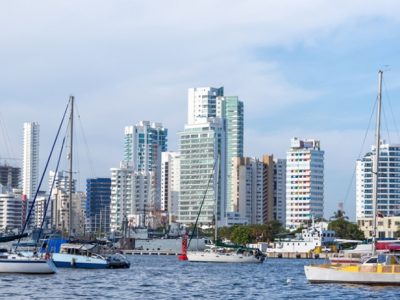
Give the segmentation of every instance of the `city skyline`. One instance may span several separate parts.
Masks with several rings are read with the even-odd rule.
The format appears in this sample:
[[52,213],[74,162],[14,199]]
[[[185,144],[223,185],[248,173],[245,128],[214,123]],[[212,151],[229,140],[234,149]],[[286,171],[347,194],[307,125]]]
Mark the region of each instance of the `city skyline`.
[[[383,100],[391,100],[391,106],[386,106],[386,116],[397,115],[400,108],[396,101],[400,87],[398,48],[399,9],[390,0],[375,5],[372,1],[335,4],[327,2],[302,2],[302,11],[287,3],[257,3],[256,7],[229,2],[193,4],[183,4],[168,14],[160,13],[172,4],[159,3],[160,12],[151,10],[150,5],[124,2],[119,6],[101,2],[91,11],[92,1],[82,5],[81,11],[74,10],[74,4],[52,5],[45,1],[25,8],[7,3],[0,23],[7,30],[1,34],[4,46],[0,58],[5,71],[2,75],[0,97],[3,108],[0,119],[6,126],[12,148],[0,150],[0,157],[22,157],[22,123],[35,120],[41,125],[40,172],[47,155],[63,110],[70,94],[74,94],[96,170],[82,160],[79,177],[80,185],[84,186],[85,178],[109,176],[109,168],[118,165],[122,156],[124,127],[142,120],[161,122],[169,131],[169,150],[178,151],[178,133],[186,122],[187,88],[209,86],[222,87],[245,102],[244,139],[244,155],[261,158],[263,153],[271,153],[277,158],[284,158],[292,137],[319,139],[325,152],[325,217],[330,217],[340,201],[351,218],[355,218],[355,184],[346,198],[357,158],[367,152],[373,142],[372,131],[361,151],[361,146],[376,95],[377,70],[387,64],[391,66],[385,77]],[[400,143],[392,123],[389,130],[392,139],[384,138],[393,144]],[[197,10],[199,22],[192,22],[189,16]],[[154,16],[151,20],[139,17],[151,11]],[[18,13],[19,18],[24,18],[24,25],[12,16]],[[286,26],[292,22],[298,26]]]

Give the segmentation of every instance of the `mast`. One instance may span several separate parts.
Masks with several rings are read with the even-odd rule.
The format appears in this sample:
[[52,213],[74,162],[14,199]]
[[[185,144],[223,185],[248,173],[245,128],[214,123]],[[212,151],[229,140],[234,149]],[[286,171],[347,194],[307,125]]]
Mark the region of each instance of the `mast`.
[[73,123],[74,103],[74,96],[70,96],[70,102],[71,106],[70,115],[70,143],[69,164],[69,225],[68,232],[69,236],[71,236],[72,230],[72,192],[73,179],[72,181],[73,173]]
[[218,199],[219,199],[218,195],[219,189],[218,190],[219,184],[219,155],[218,153],[215,169],[214,176],[215,176],[214,180],[214,184],[215,202],[215,226],[214,230],[215,230],[214,234],[215,244],[215,250],[217,249],[217,245],[218,229]]
[[375,246],[377,235],[377,216],[378,194],[379,163],[380,153],[380,137],[381,115],[381,109],[382,87],[382,81],[383,71],[379,69],[378,74],[378,82],[377,115],[376,120],[375,143],[375,149],[376,153],[373,157],[373,170],[372,174],[373,182],[373,193],[372,197],[373,205],[373,237],[372,241],[373,245],[373,254],[377,253],[376,252],[376,244]]

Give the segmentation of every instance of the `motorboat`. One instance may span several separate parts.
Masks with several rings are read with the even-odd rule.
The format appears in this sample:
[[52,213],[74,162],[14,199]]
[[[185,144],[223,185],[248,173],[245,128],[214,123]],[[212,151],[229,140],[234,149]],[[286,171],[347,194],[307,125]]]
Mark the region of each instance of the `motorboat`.
[[361,264],[351,265],[334,264],[316,265],[304,266],[306,278],[311,283],[343,283],[358,284],[381,285],[400,285],[400,257],[394,254],[380,254],[371,257]]
[[265,260],[265,256],[260,250],[256,249],[247,250],[239,249],[235,252],[228,252],[223,249],[218,249],[214,250],[212,249],[208,249],[205,251],[189,251],[186,253],[188,261],[193,262],[200,262],[223,263],[261,263]]

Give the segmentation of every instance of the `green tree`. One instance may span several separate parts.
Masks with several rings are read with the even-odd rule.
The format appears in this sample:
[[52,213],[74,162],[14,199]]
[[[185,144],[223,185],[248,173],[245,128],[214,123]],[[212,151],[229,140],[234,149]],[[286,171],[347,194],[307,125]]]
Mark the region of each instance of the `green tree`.
[[334,230],[336,232],[336,236],[343,239],[352,239],[361,240],[365,239],[364,233],[359,229],[358,225],[346,220],[344,217],[340,217],[335,220],[330,222],[328,226],[329,231],[330,230]]
[[235,243],[240,245],[244,245],[250,242],[250,229],[248,226],[244,226],[240,225],[235,227],[234,227],[231,234],[231,241]]

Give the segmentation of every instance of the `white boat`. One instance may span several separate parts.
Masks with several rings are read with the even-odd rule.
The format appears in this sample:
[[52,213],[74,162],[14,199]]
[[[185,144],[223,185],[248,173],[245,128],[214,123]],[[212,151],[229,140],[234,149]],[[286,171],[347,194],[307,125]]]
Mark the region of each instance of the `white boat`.
[[109,268],[109,264],[106,258],[100,255],[89,252],[95,245],[72,244],[66,243],[61,245],[60,253],[52,253],[54,263],[56,267],[63,268],[71,268],[94,269],[104,269]]
[[230,252],[213,251],[209,249],[205,251],[188,251],[186,255],[187,255],[188,261],[195,262],[233,263],[261,263],[264,261],[265,257],[258,249],[254,249],[254,253],[252,250],[241,251],[229,253]]
[[383,254],[381,255],[371,257],[362,264],[352,265],[331,264],[310,266],[306,266],[304,267],[307,280],[312,283],[344,283],[359,284],[382,285],[400,285],[400,259],[398,256],[391,254]]
[[0,255],[0,273],[10,273],[33,274],[52,274],[57,271],[56,267],[50,257],[37,257],[39,256],[30,257],[24,256],[20,254],[16,254],[12,253],[2,252]]
[[373,256],[367,258],[365,262],[361,264],[348,265],[338,264],[329,264],[305,266],[304,269],[307,280],[312,283],[342,283],[386,285],[400,285],[400,261],[399,257],[393,254],[382,254],[376,255],[377,245],[376,241],[377,229],[377,214],[378,178],[378,174],[379,170],[378,165],[379,160],[380,134],[381,103],[382,85],[382,78],[383,72],[379,70],[378,99],[377,113],[376,134],[375,133],[376,141],[376,151],[374,156],[372,177],[373,189],[373,198],[372,196],[374,226],[372,246],[373,246]]

